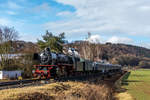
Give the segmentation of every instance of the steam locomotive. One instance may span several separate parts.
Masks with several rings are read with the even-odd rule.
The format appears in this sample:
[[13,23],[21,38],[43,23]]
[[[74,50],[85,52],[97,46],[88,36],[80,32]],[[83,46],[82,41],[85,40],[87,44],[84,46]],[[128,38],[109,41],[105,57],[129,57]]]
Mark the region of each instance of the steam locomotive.
[[113,73],[120,72],[121,70],[121,66],[119,65],[115,65],[107,63],[101,62],[95,62],[81,58],[78,53],[74,48],[69,48],[68,53],[69,54],[55,53],[51,52],[50,48],[46,48],[40,53],[35,53],[34,56],[34,60],[35,60],[41,63],[38,65],[34,65],[33,75],[34,77],[43,78],[58,78],[65,77],[76,76],[89,75],[93,74],[100,73],[103,75],[112,75]]

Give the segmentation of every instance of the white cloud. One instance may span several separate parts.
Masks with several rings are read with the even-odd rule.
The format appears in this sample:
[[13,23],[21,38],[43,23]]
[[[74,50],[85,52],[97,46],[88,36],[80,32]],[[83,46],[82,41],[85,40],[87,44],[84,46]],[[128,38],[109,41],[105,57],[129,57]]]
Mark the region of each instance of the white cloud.
[[138,8],[142,11],[150,11],[150,5],[148,6],[142,6]]
[[57,16],[66,16],[64,17],[68,16],[69,17],[73,15],[75,13],[73,13],[69,11],[65,11],[57,13]]
[[146,42],[148,43],[143,42],[142,43],[138,43],[137,46],[144,47],[150,49],[150,43]]
[[99,36],[101,35],[95,34],[97,35],[92,35],[85,41],[88,41],[92,43],[102,43],[103,41],[103,39]]
[[92,43],[104,43],[108,42],[115,43],[121,43],[128,44],[132,44],[135,42],[131,39],[126,37],[123,37],[113,36],[109,38],[104,38],[104,36],[100,36],[99,34],[94,34],[96,35],[92,35],[87,39],[85,40],[88,41]]
[[111,38],[107,40],[107,42],[116,43],[126,43],[124,44],[134,43],[132,39],[125,37],[120,37],[115,36],[111,37]]
[[[145,35],[146,36],[150,36],[150,22],[149,17],[150,19],[150,13],[140,10],[140,7],[146,7],[143,9],[149,9],[148,5],[150,5],[150,1],[148,0],[100,0],[80,0],[80,2],[75,0],[56,0],[56,1],[65,5],[69,5],[73,6],[76,10],[76,11],[72,13],[76,14],[70,18],[67,19],[69,20],[54,22],[50,22],[45,24],[46,29],[48,29],[53,32],[68,32],[68,34],[78,34],[90,32],[93,33],[105,33],[105,35],[118,35],[122,34],[133,36],[137,35],[141,36]],[[61,12],[60,15],[62,15]]]
[[32,9],[29,10],[32,12],[38,13],[41,12],[48,12],[51,8],[48,3],[44,3],[42,4],[37,6],[32,8]]

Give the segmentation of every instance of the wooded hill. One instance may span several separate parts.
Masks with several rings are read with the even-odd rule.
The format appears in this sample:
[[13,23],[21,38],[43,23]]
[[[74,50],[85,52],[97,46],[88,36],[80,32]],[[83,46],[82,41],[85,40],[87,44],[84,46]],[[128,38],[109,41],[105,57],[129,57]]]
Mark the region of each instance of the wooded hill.
[[[122,44],[114,44],[110,43],[102,44],[96,44],[90,43],[86,41],[74,41],[76,42],[65,44],[64,47],[67,48],[72,47],[78,50],[79,53],[81,57],[87,59],[97,61],[103,60],[107,60],[112,63],[115,64],[119,64],[129,66],[136,66],[149,67],[150,63],[150,49],[145,48],[132,45]],[[21,53],[22,52],[39,52],[40,50],[40,49],[36,43],[20,41],[16,41],[12,44],[14,44],[14,50]]]
[[81,56],[82,57],[88,59],[97,61],[102,60],[108,60],[109,62],[123,65],[138,66],[138,65],[144,67],[148,66],[150,65],[149,60],[150,62],[150,49],[145,48],[131,45],[121,44],[114,44],[110,43],[102,44],[93,44],[86,41],[75,41],[74,43],[70,43],[65,47],[71,47],[76,48],[79,52]]
[[41,51],[40,50],[37,44],[35,43],[22,41],[16,40],[18,41],[12,41],[11,45],[12,43],[12,52],[15,53],[33,53]]

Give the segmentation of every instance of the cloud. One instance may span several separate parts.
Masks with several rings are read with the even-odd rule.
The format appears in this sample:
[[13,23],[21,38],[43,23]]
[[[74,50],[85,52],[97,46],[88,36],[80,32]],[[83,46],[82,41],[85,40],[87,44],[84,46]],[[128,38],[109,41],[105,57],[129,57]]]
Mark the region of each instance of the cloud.
[[141,42],[143,43],[138,43],[137,46],[144,47],[150,49],[150,43],[148,42],[144,43],[146,42]]
[[107,40],[107,42],[116,43],[124,43],[125,44],[134,43],[132,39],[125,37],[120,37],[115,36],[111,37],[111,38]]
[[36,13],[42,12],[46,12],[50,11],[51,8],[48,3],[43,3],[43,4],[33,7],[31,10],[32,14],[33,12]]
[[[140,10],[143,9],[149,9],[150,1],[148,0],[123,0],[125,1],[117,0],[83,0],[79,2],[75,0],[57,0],[55,1],[64,5],[69,5],[75,8],[77,10],[74,12],[74,16],[71,17],[64,21],[50,22],[45,24],[46,28],[52,31],[57,32],[70,32],[67,34],[75,34],[87,32],[96,33],[102,33],[106,35],[121,35],[119,34],[125,35],[136,36],[134,35],[143,36],[149,36],[150,38],[150,22],[149,17],[150,19],[150,13]],[[65,14],[61,12],[57,15],[62,15]],[[67,15],[68,13],[65,12]]]
[[114,43],[118,43],[131,44],[132,43],[133,45],[134,41],[132,39],[125,37],[111,36],[113,37],[108,38],[104,38],[104,36],[100,36],[99,34],[94,34],[96,35],[92,35],[87,39],[85,40],[88,41],[92,43],[104,43],[109,42]]
[[68,17],[73,15],[75,14],[69,11],[65,11],[57,13],[57,16],[66,16],[64,17],[68,16]]
[[88,41],[92,43],[99,43],[103,42],[103,39],[99,36],[101,35],[95,34],[97,35],[92,35],[85,41]]
[[[150,37],[150,12],[149,14],[150,8],[150,1],[148,0],[80,0],[80,2],[76,0],[54,0],[58,3],[52,4],[54,3],[49,3],[45,1],[41,1],[37,3],[33,2],[30,3],[28,0],[24,0],[20,1],[21,0],[13,1],[15,2],[9,0],[9,1],[5,3],[0,5],[3,9],[1,10],[1,16],[3,16],[3,18],[0,17],[0,24],[5,25],[14,26],[18,30],[24,30],[20,32],[23,32],[27,34],[35,33],[39,33],[44,30],[48,30],[52,32],[57,34],[58,33],[65,32],[66,34],[66,38],[70,40],[75,40],[80,39],[86,37],[88,32],[92,33],[91,39],[92,41],[107,42],[108,40],[115,43],[121,42],[126,43],[128,40],[128,43],[134,43],[132,39],[128,38],[128,36],[130,37],[134,36],[134,41],[139,37],[144,40],[144,37]],[[17,14],[17,19],[16,16],[6,16],[2,14],[4,13],[7,15],[13,15]],[[29,22],[20,21],[21,19],[26,20]],[[74,8],[74,10],[70,10],[70,6]],[[27,36],[26,40],[28,39],[28,35],[24,35],[25,37]],[[41,19],[44,15],[45,19]],[[55,8],[59,5],[60,5],[57,9]],[[19,9],[21,8],[27,8],[25,9]],[[4,12],[2,10],[5,9]],[[9,18],[11,19],[6,19]],[[29,32],[32,31],[31,33]]]
[[139,7],[139,10],[144,11],[150,11],[150,6],[143,6]]
[[99,34],[94,34],[96,35],[92,35],[87,39],[85,40],[88,41],[92,43],[101,43],[106,44],[104,43],[110,42],[114,44],[121,43],[125,44],[129,44],[142,47],[150,49],[150,43],[148,42],[142,42],[142,41],[137,43],[133,40],[127,37],[123,37],[113,36],[109,38],[104,38],[104,36],[100,36]]

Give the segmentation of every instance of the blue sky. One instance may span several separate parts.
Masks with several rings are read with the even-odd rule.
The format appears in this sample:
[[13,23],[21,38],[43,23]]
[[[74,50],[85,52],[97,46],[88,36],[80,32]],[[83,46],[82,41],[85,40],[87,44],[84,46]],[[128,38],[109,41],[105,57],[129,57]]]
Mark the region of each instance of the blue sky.
[[28,41],[36,42],[37,38],[41,39],[41,35],[45,33],[46,30],[48,30],[56,35],[62,32],[66,32],[66,38],[70,41],[85,39],[87,37],[87,33],[91,31],[92,35],[88,40],[90,41],[94,41],[103,43],[107,42],[132,44],[146,47],[150,49],[150,19],[149,21],[150,15],[150,0],[123,0],[125,1],[119,0],[0,0],[0,25],[4,25],[8,26],[13,27],[20,33],[20,39]]

